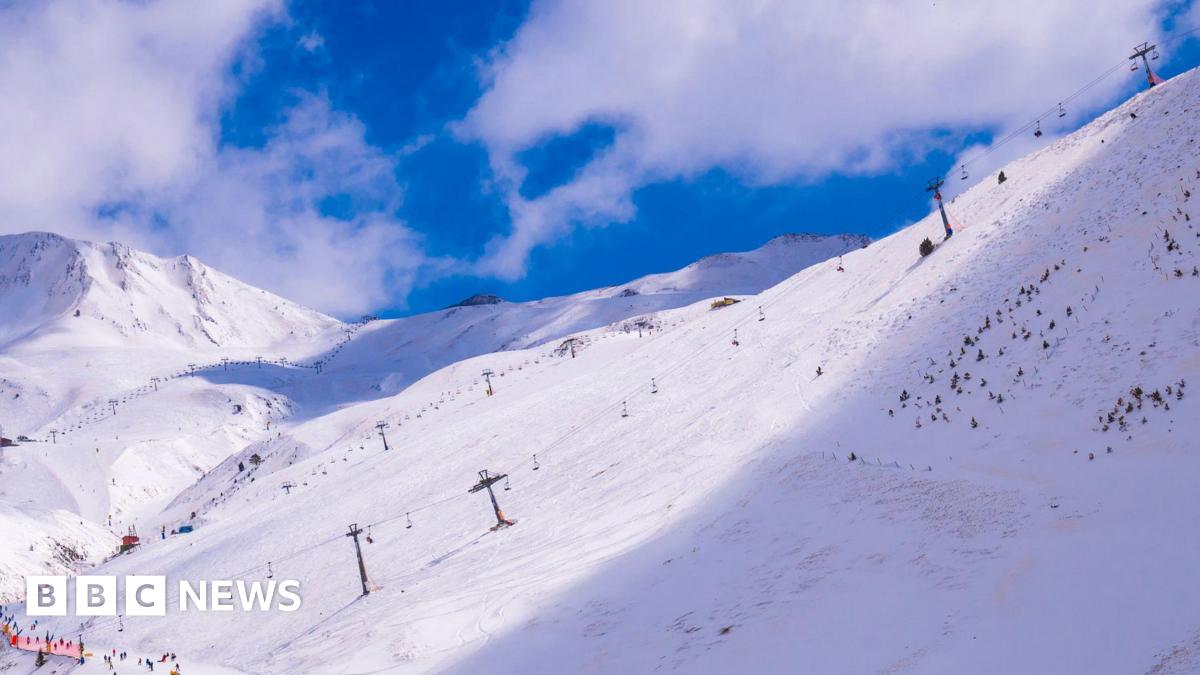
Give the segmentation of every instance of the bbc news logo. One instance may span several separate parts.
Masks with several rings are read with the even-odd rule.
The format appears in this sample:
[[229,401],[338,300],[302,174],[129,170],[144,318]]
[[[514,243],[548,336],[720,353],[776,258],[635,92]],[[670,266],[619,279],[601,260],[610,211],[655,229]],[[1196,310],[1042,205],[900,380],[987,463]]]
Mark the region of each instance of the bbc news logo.
[[[299,580],[246,581],[242,580],[179,581],[173,601],[168,598],[168,582],[165,576],[132,576],[123,577],[123,595],[118,592],[118,576],[30,576],[26,578],[26,615],[31,616],[67,616],[71,607],[75,616],[165,616],[172,601],[179,612],[236,611],[272,611],[291,612],[300,609]],[[69,593],[72,584],[75,592]]]

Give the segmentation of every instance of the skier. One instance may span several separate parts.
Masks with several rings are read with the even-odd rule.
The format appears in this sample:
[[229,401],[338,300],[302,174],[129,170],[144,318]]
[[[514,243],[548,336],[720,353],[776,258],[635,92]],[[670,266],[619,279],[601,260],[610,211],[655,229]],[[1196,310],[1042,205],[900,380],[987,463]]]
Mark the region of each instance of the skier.
[[816,376],[818,377],[822,375],[824,373],[820,365],[816,369]]
[[1003,170],[1001,170],[998,175],[998,184],[1001,184],[1007,180],[1007,178]]

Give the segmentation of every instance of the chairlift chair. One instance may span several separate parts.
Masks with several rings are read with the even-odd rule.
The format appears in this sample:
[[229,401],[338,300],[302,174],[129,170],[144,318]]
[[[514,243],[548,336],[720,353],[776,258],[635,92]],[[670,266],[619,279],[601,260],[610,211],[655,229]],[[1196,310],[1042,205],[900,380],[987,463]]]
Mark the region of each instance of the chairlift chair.
[[1156,50],[1151,53],[1151,60],[1158,60],[1159,58],[1159,54]]
[[1060,102],[1058,106],[1058,117],[1062,118],[1066,116],[1066,112],[1064,107],[1062,103]]
[[968,173],[966,169],[965,164],[964,164],[962,165],[961,166],[961,175],[960,180],[964,180],[968,179]]
[[1138,70],[1139,68],[1136,62],[1132,61],[1131,60],[1129,71],[1133,72]]
[[1043,133],[1040,127],[1040,119],[1036,124],[1035,133],[1034,131],[1034,136],[1040,138],[1043,134]]

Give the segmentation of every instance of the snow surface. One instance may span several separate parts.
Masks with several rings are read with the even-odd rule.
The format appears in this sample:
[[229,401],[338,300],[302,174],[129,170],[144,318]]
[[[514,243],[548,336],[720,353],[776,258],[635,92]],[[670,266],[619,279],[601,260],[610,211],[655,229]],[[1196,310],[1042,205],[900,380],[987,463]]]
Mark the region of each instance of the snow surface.
[[[225,459],[230,467],[249,458],[256,444],[279,435],[281,428],[363,399],[381,398],[384,387],[395,389],[461,357],[503,349],[512,341],[559,338],[561,331],[596,327],[650,309],[688,304],[724,286],[732,292],[755,292],[810,264],[865,244],[863,237],[786,235],[753,252],[723,255],[725,275],[705,275],[710,258],[678,272],[650,277],[662,287],[627,301],[604,291],[494,308],[456,308],[395,321],[366,321],[344,324],[233,280],[187,257],[165,260],[115,244],[99,245],[36,233],[0,238],[0,307],[19,319],[0,355],[0,430],[9,437],[28,436],[33,440],[0,453],[0,504],[15,508],[11,532],[22,533],[0,543],[0,602],[24,592],[23,574],[64,568],[59,549],[73,550],[81,561],[100,561],[131,526],[152,538],[167,521],[159,513],[183,492],[194,493],[216,480],[207,474]],[[86,535],[63,532],[57,523],[68,518],[89,526]]]
[[330,375],[318,387],[308,389],[302,396],[325,405],[395,394],[430,372],[470,357],[502,350],[525,349],[584,330],[593,329],[636,317],[638,322],[655,323],[656,313],[724,295],[749,295],[761,292],[806,267],[866,246],[870,239],[857,235],[834,235],[789,234],[777,237],[758,249],[742,253],[727,253],[706,257],[682,269],[668,273],[650,275],[626,284],[530,302],[461,306],[396,320],[374,322],[330,364]]
[[[244,432],[247,443],[164,505],[140,494],[125,513],[144,531],[164,521],[172,528],[197,510],[196,532],[155,541],[98,569],[107,574],[166,574],[172,579],[245,578],[299,578],[305,605],[295,613],[170,614],[165,618],[99,619],[84,629],[86,642],[145,654],[176,651],[182,662],[254,672],[452,672],[1186,673],[1200,671],[1200,587],[1191,581],[1200,562],[1193,518],[1200,504],[1194,383],[1200,375],[1200,235],[1190,218],[1192,192],[1200,187],[1196,145],[1200,84],[1194,71],[1137,96],[1074,134],[1006,167],[1003,185],[990,176],[947,206],[959,228],[926,259],[917,255],[919,241],[942,232],[936,214],[870,246],[812,266],[733,306],[711,310],[707,300],[653,312],[652,330],[627,330],[632,314],[586,330],[574,327],[575,355],[535,336],[548,322],[493,335],[508,350],[465,355],[441,367],[414,342],[433,373],[400,373],[396,390],[365,396],[358,364],[397,364],[387,323],[367,323],[319,375],[290,368],[234,367],[257,378],[188,377],[171,383],[172,398],[144,396],[95,427],[109,435],[155,435],[192,444],[222,426],[200,397],[237,394],[262,419],[282,405],[314,410],[294,389],[331,403],[313,414],[281,414],[268,434]],[[486,495],[467,492],[483,468],[510,474],[496,495],[516,526],[495,532]],[[89,448],[72,445],[50,471],[23,449],[22,460],[67,484],[90,471]],[[373,543],[362,544],[372,592],[361,598],[352,542],[344,535],[351,522],[367,528]],[[484,394],[483,369],[493,370],[494,396]],[[386,452],[374,427],[388,422]]]

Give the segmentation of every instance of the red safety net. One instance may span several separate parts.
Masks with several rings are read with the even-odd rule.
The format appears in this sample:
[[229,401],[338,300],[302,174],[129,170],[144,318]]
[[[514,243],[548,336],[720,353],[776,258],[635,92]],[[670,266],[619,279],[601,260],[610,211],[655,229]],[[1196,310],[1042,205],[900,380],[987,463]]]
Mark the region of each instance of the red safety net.
[[39,651],[49,655],[54,655],[78,659],[82,657],[82,646],[77,642],[64,639],[56,639],[48,642],[43,638],[34,638],[29,636],[9,635],[7,639],[10,646],[21,650],[35,653]]

